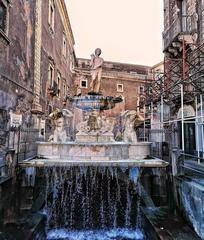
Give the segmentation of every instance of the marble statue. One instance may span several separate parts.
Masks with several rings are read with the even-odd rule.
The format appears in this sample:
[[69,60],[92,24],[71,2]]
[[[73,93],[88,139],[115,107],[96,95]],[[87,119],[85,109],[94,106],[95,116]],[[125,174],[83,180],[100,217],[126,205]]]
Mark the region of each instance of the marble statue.
[[70,111],[66,109],[60,110],[57,107],[49,116],[50,120],[51,119],[54,126],[55,127],[53,135],[50,136],[48,140],[48,141],[59,142],[66,142],[67,140],[67,134],[66,130],[67,122],[67,118],[69,118],[73,116],[73,113]]
[[102,66],[104,61],[103,58],[100,57],[101,53],[101,49],[99,48],[98,47],[95,51],[95,54],[92,54],[91,57],[90,65],[91,69],[91,78],[90,89],[90,93],[99,94],[100,92],[101,81],[102,75]]
[[122,117],[124,117],[124,126],[123,137],[123,141],[126,142],[137,143],[137,136],[135,131],[135,127],[139,126],[144,120],[143,118],[137,111],[133,110],[129,111],[130,110],[126,111],[122,114]]

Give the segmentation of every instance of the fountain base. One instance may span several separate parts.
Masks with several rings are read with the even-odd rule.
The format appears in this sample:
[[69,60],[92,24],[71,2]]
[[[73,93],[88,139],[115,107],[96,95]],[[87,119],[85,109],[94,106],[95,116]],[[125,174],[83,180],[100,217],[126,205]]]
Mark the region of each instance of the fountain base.
[[127,160],[131,159],[135,160],[139,160],[147,158],[150,154],[150,143],[146,142],[140,142],[132,144],[128,143],[120,142],[112,142],[106,143],[102,142],[98,143],[72,142],[65,143],[43,142],[38,142],[38,157],[42,158],[55,159],[64,159],[73,161],[76,160],[86,161],[87,160],[97,161],[118,160]]
[[99,134],[95,133],[88,133],[90,134],[82,133],[77,133],[76,136],[76,142],[79,143],[90,143],[90,142],[94,143],[101,142],[99,143],[115,142],[114,138],[114,134],[112,133]]

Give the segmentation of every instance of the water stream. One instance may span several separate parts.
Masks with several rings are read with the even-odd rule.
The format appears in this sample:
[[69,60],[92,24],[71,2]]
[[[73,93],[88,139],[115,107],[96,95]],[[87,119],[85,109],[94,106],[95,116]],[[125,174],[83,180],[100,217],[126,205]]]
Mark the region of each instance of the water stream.
[[47,218],[47,229],[48,239],[117,239],[145,239],[141,229],[140,208],[139,184],[138,183],[139,172],[137,168],[115,167],[84,167],[60,167],[44,168],[46,179],[46,194],[47,198],[43,211]]
[[54,166],[55,167],[30,168],[26,168],[17,176],[16,181],[14,180],[5,184],[4,195],[0,195],[1,204],[0,207],[0,239],[24,240],[28,239],[43,240],[60,240],[64,239],[69,240],[127,240],[131,239],[140,240],[147,239],[143,230],[141,211],[141,203],[140,170],[136,167],[80,166],[68,166],[64,167]]

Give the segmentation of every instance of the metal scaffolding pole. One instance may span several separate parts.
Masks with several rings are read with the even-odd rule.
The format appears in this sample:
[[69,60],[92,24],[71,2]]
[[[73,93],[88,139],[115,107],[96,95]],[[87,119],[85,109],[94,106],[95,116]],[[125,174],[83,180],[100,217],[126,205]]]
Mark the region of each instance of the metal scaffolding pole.
[[[202,126],[201,124],[202,128],[202,132],[201,130],[202,138],[202,155],[204,151],[204,134],[203,130],[204,132],[203,119],[203,96],[201,93],[200,97],[200,101],[201,113],[201,118]],[[200,162],[200,159],[199,160]]]
[[182,135],[182,151],[184,152],[185,151],[184,138],[184,106],[183,91],[183,84],[181,84],[181,115],[182,113],[181,117],[181,121]]
[[[160,120],[160,129],[163,130],[163,127],[164,123],[163,125],[164,119],[164,106],[163,95],[161,95],[161,111],[160,115],[161,113]],[[164,138],[164,133],[162,130],[162,143]]]
[[[153,102],[151,102],[151,118],[150,125],[151,123],[150,129],[152,129],[153,117]],[[151,138],[150,141],[152,141],[152,137],[150,133]]]
[[200,143],[199,134],[198,135],[199,131],[199,125],[198,118],[199,120],[198,115],[198,100],[197,95],[195,99],[196,111],[196,120],[195,122],[196,126],[195,124],[196,128],[196,135],[197,149],[198,163],[200,163],[200,158],[199,160],[200,154],[200,145],[199,147]]
[[146,130],[145,132],[146,128],[146,106],[144,106],[144,141],[145,143],[146,133],[145,134]]

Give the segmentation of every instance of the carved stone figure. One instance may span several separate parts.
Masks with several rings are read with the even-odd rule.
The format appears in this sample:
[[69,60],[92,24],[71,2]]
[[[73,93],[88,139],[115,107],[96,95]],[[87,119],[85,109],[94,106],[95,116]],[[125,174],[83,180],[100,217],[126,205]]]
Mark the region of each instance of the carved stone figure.
[[52,121],[55,128],[54,130],[54,134],[50,136],[48,141],[59,142],[66,142],[67,140],[67,134],[66,130],[67,122],[66,123],[67,118],[69,118],[73,116],[73,113],[70,111],[66,109],[61,110],[57,109],[56,108],[49,116],[49,117]]
[[141,124],[144,120],[140,114],[134,110],[130,110],[132,111],[125,111],[122,115],[123,118],[124,116],[124,123],[123,140],[125,142],[130,142],[135,143],[137,142],[137,138],[135,130],[135,127]]
[[113,129],[115,124],[115,120],[113,118],[109,118],[105,116],[102,116],[101,121],[101,127],[100,131],[102,134],[107,133],[107,134],[111,134],[113,133]]
[[84,121],[81,122],[77,124],[76,129],[78,132],[77,134],[79,135],[82,134],[88,134],[89,130],[90,132],[90,127],[88,125],[88,121],[89,117],[87,113],[85,116],[85,117]]
[[100,129],[100,117],[98,112],[96,111],[92,111],[90,115],[89,116],[88,122],[87,122],[91,132],[92,131],[94,132]]
[[90,65],[91,67],[91,78],[90,89],[90,93],[92,93],[99,94],[100,92],[101,81],[102,73],[102,66],[104,61],[103,58],[100,57],[101,53],[101,49],[99,48],[98,48],[95,50],[95,54],[92,54],[91,57]]
[[101,117],[99,113],[96,111],[92,111],[92,112],[88,114],[85,116],[85,120],[77,125],[76,128],[78,132],[77,134],[79,135],[82,134],[97,134],[101,135],[106,134],[112,134],[115,122],[114,119],[110,118],[107,118],[104,116]]

